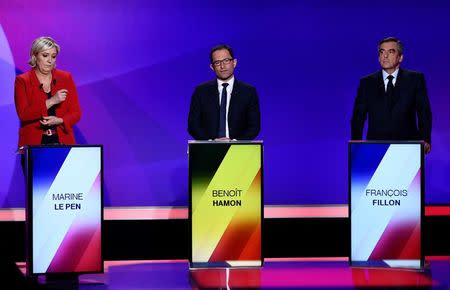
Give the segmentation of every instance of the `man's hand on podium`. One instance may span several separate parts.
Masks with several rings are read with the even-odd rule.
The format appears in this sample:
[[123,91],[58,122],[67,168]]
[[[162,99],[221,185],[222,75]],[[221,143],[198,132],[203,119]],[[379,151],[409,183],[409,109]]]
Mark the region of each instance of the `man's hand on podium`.
[[426,142],[424,142],[424,150],[425,154],[426,154],[430,153],[431,149],[431,144],[430,144]]
[[226,137],[222,137],[214,139],[214,141],[220,141],[224,142],[231,141],[231,139]]

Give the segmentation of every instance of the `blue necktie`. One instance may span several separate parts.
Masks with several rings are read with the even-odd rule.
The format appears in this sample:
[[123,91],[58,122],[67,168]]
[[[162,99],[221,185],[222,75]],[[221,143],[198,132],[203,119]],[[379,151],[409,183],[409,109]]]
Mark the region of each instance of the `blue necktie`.
[[228,85],[228,83],[223,83],[222,85],[223,87],[221,95],[220,113],[219,116],[219,128],[218,137],[226,137],[226,115],[227,95],[227,91],[226,89]]

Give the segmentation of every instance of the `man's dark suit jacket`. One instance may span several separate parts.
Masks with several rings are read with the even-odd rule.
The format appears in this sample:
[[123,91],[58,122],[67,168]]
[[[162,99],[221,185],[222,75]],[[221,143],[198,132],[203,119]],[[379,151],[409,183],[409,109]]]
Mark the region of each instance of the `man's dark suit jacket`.
[[368,115],[368,123],[367,140],[424,140],[431,144],[432,115],[424,77],[422,73],[401,69],[399,69],[395,86],[393,103],[390,107],[386,97],[385,88],[382,75],[382,71],[377,72],[361,79],[356,99],[354,105],[353,114],[351,122],[351,134],[353,140],[361,140],[365,121]]
[[[260,130],[260,113],[258,96],[255,87],[235,79],[229,106],[228,115],[229,139],[251,140],[257,137]],[[218,138],[219,118],[220,105],[219,102],[219,93],[217,80],[213,80],[197,86],[192,96],[188,121],[188,132],[195,140],[206,140]]]

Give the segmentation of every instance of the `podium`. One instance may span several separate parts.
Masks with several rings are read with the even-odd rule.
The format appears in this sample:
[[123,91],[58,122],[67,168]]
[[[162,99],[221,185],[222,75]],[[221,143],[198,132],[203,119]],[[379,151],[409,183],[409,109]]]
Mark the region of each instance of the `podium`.
[[189,141],[188,145],[189,163],[189,210],[191,241],[190,262],[191,268],[256,266],[262,266],[263,261],[262,252],[262,240],[261,235],[263,216],[263,141],[232,141],[226,142],[204,141]]
[[424,153],[423,142],[351,141],[349,145],[349,214],[351,229],[351,248],[350,263],[354,266],[370,266],[412,268],[419,269],[423,268],[422,233],[422,223],[424,212]]
[[25,147],[25,170],[27,190],[26,212],[27,266],[27,275],[31,276],[42,274],[58,276],[88,273],[103,273],[102,240],[103,198],[103,178],[102,145],[76,145],[72,146],[58,145],[41,145]]

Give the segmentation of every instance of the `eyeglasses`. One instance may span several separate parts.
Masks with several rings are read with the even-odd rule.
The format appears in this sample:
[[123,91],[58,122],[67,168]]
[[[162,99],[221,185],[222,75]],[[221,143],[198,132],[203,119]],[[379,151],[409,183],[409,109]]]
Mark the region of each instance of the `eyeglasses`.
[[234,59],[232,58],[226,58],[222,60],[217,60],[212,62],[213,65],[217,67],[218,67],[222,64],[227,65],[231,63]]

